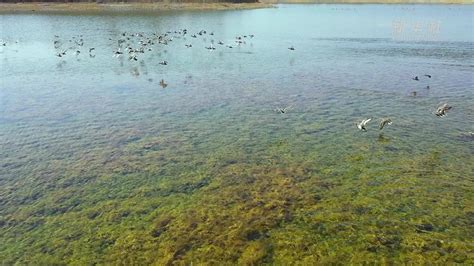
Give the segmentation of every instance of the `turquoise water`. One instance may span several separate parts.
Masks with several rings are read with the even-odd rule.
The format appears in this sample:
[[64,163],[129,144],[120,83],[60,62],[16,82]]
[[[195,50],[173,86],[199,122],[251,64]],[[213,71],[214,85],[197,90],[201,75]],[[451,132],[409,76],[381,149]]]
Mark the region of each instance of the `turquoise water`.
[[[259,10],[116,15],[1,15],[0,58],[0,242],[0,257],[3,263],[82,264],[224,264],[405,263],[473,263],[473,196],[474,68],[472,6],[440,5],[280,5]],[[167,45],[155,44],[135,61],[113,56],[124,31],[135,49],[141,39],[169,31],[173,39]],[[445,102],[453,107],[444,118],[435,116],[436,107]],[[65,48],[75,47],[59,58],[53,41],[60,40]],[[355,123],[371,117],[367,132],[358,131]],[[386,116],[394,122],[380,132],[377,125]],[[242,45],[235,43],[236,36],[251,35]],[[196,38],[189,36],[203,29],[208,32]],[[173,33],[186,27],[188,35]],[[283,115],[274,109],[290,107]],[[71,41],[83,38],[83,47]],[[162,79],[169,85],[165,89],[159,84]],[[128,36],[137,32],[146,37]],[[212,43],[216,50],[204,49]]]

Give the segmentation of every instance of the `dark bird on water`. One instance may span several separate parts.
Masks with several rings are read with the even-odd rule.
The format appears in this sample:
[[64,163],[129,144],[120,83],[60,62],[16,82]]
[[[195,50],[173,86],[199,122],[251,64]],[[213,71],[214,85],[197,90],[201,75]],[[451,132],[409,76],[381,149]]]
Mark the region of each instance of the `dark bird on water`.
[[169,63],[165,60],[158,63],[162,65],[166,65]]
[[294,51],[296,49],[292,46],[287,49]]
[[428,74],[423,75],[429,78],[433,77],[432,76]]
[[414,80],[419,81],[419,80],[418,76],[413,77],[415,78],[411,78]]
[[159,83],[159,84],[162,88],[166,88],[168,85],[169,84],[165,83],[164,79],[161,79]]

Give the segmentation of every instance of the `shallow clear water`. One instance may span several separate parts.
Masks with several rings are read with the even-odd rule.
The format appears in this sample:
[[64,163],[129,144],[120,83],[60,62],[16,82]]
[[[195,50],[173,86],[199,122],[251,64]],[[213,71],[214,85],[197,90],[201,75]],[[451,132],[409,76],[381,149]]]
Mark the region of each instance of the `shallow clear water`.
[[[252,264],[400,262],[473,262],[473,183],[474,61],[473,6],[446,5],[280,5],[276,8],[239,11],[199,12],[165,12],[158,14],[102,15],[0,15],[1,38],[7,46],[0,46],[0,242],[0,256],[5,263],[165,263]],[[187,28],[187,36],[171,33],[174,38],[168,45],[156,44],[134,61],[112,55],[123,32],[149,35]],[[435,117],[436,106],[445,102],[453,107],[444,118]],[[75,47],[59,58],[52,41],[61,40],[64,48]],[[355,122],[371,117],[367,132],[358,131]],[[394,122],[381,132],[377,124],[385,116]],[[255,34],[238,47],[234,37]],[[128,42],[136,49],[142,37],[132,36]],[[273,109],[289,106],[288,113],[280,114]],[[74,44],[73,38],[85,40],[82,47]],[[232,45],[233,49],[217,44],[219,40]],[[209,33],[191,38],[203,28]],[[162,78],[168,85],[165,89],[159,85]],[[212,42],[216,50],[205,50]],[[95,47],[92,58],[87,49]],[[170,62],[165,66],[158,64],[163,60]]]

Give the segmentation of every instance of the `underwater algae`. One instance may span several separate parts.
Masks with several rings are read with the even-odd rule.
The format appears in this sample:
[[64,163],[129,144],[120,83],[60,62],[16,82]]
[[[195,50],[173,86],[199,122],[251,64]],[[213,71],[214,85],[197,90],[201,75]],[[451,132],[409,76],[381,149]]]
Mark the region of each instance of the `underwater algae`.
[[[223,122],[222,111],[207,111],[174,123],[180,129],[156,137],[136,130],[121,130],[105,149],[95,149],[65,160],[50,159],[47,167],[35,170],[45,179],[31,177],[22,181],[21,188],[2,189],[1,253],[4,264],[138,264],[203,264],[207,265],[236,264],[244,265],[269,264],[412,263],[472,263],[473,212],[472,195],[472,166],[441,152],[445,147],[439,146],[421,154],[411,154],[403,150],[385,149],[393,143],[381,143],[377,140],[356,147],[343,135],[322,141],[303,137],[310,133],[305,116],[293,117],[296,121],[281,119],[281,130],[269,135],[264,129],[252,131],[254,121],[241,122],[250,117],[233,117],[225,128],[214,132],[215,125]],[[295,127],[288,129],[284,123],[292,123]],[[469,149],[464,151],[466,159],[471,155]],[[237,126],[242,130],[238,135],[234,134]],[[299,134],[300,138],[293,138],[292,134]],[[32,185],[32,190],[23,188]]]

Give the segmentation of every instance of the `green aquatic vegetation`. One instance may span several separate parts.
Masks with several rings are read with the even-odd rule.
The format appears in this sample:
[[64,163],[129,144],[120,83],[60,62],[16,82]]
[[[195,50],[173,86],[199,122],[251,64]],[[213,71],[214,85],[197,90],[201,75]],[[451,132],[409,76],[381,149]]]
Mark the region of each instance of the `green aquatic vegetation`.
[[[224,104],[197,112],[182,111],[178,114],[156,114],[148,111],[138,112],[134,119],[111,116],[99,123],[124,123],[119,127],[96,130],[84,125],[93,118],[86,115],[63,126],[64,136],[77,134],[83,138],[48,138],[39,125],[36,129],[48,148],[17,149],[13,143],[6,145],[8,159],[2,159],[2,185],[0,197],[0,254],[5,264],[81,265],[94,264],[217,265],[366,264],[469,264],[473,262],[473,203],[472,165],[467,163],[473,152],[464,144],[424,141],[415,136],[397,137],[397,127],[388,129],[382,142],[377,132],[362,134],[355,129],[345,131],[345,125],[316,121],[303,113],[290,113],[283,117],[271,112],[269,116],[258,108],[238,113],[240,104]],[[14,161],[24,162],[22,158],[33,159],[32,163],[15,166]],[[341,116],[338,110],[332,109],[335,116]]]

